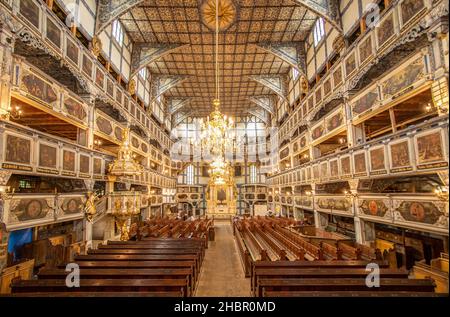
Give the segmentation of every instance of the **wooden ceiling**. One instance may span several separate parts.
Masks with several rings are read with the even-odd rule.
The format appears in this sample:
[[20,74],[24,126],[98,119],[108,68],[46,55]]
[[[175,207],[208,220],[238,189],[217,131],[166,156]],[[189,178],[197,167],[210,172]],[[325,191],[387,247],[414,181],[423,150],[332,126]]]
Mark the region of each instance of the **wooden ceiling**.
[[[248,108],[255,106],[247,98],[252,96],[272,94],[269,89],[249,79],[249,75],[270,75],[287,74],[291,68],[289,64],[255,46],[259,43],[299,42],[304,40],[316,19],[316,14],[289,0],[272,1],[268,0],[235,0],[236,16],[228,28],[221,32],[219,42],[222,112],[234,116],[245,115]],[[207,116],[211,111],[215,94],[214,65],[214,31],[207,27],[201,13],[202,0],[147,0],[133,8],[119,18],[134,43],[177,44],[190,44],[185,48],[174,52],[149,65],[151,73],[155,75],[190,75],[189,79],[167,92],[164,96],[178,98],[191,97],[192,101],[186,108],[195,111],[195,116]]]

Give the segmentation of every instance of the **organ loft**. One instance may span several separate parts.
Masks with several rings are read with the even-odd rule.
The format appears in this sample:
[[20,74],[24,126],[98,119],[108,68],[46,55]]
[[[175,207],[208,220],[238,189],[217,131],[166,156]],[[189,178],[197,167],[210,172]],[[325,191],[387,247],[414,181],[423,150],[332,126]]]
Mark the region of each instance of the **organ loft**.
[[[449,66],[448,1],[444,0],[138,0],[0,0],[0,297],[117,297],[128,296],[151,297],[287,297],[448,296],[449,176]],[[68,264],[78,266],[82,278],[78,287],[69,287],[66,281]],[[379,287],[367,286],[367,265],[376,265],[381,275]]]

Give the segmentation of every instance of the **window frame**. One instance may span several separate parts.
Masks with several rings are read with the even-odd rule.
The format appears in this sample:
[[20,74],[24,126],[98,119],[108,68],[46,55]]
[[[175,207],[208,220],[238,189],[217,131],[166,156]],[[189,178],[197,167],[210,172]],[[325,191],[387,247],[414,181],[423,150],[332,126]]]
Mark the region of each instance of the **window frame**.
[[318,18],[315,22],[313,28],[313,41],[314,47],[318,47],[321,43],[325,37],[325,29],[324,20],[322,17],[318,17]]

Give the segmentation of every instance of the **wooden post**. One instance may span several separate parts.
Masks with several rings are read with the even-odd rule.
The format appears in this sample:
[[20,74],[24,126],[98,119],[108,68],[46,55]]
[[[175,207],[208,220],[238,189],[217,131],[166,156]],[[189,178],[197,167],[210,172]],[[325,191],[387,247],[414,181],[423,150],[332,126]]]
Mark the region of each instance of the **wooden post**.
[[392,127],[392,132],[395,133],[397,132],[397,126],[396,122],[394,109],[391,107],[389,110],[390,119]]
[[360,21],[360,26],[361,34],[364,34],[367,28],[366,23],[366,17],[363,17]]
[[54,9],[53,8],[54,0],[46,0],[46,3],[50,10]]

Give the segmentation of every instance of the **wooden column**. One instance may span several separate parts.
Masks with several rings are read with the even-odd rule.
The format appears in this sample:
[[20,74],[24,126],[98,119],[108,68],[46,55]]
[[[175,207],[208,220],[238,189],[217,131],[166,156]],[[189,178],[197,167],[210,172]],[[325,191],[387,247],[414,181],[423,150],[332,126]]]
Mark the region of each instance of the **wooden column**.
[[397,132],[397,125],[395,117],[394,109],[392,108],[390,108],[389,111],[390,119],[392,127],[392,132],[395,133]]

